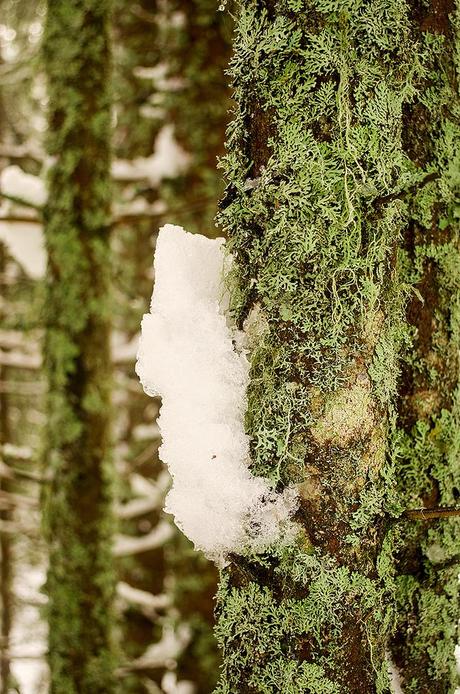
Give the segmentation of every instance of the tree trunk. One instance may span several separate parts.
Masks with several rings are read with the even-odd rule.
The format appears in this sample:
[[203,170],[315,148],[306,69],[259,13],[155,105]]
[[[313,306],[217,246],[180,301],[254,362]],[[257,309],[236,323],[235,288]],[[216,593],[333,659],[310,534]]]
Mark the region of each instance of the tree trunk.
[[[12,605],[13,557],[12,538],[8,533],[0,532],[0,593],[1,607],[0,652],[0,694],[8,694],[10,686],[10,672],[11,666],[9,654],[10,646],[10,635],[12,624]],[[8,394],[0,386],[0,461],[3,462],[3,445],[11,443],[10,406]],[[6,277],[8,261],[7,246],[0,241],[0,297],[4,298],[6,304],[7,288]],[[6,128],[6,117],[3,92],[0,96],[0,140],[4,139]],[[0,521],[12,522],[12,509],[5,508],[0,511]],[[6,366],[0,363],[0,384],[7,381],[8,371]],[[0,490],[8,493],[10,485],[8,479],[0,479]],[[7,317],[6,310],[0,307],[0,321],[3,322]],[[0,171],[2,170],[6,160],[0,159]],[[0,65],[3,65],[3,57],[0,52]]]
[[416,95],[428,47],[423,45],[408,1],[359,3],[252,0],[240,4],[232,70],[238,109],[229,133],[226,172],[228,183],[220,217],[236,259],[233,275],[233,312],[240,326],[248,316],[257,323],[259,338],[252,349],[247,424],[252,443],[252,470],[271,479],[278,489],[295,484],[299,493],[296,536],[272,547],[262,555],[237,555],[223,573],[218,599],[218,635],[225,657],[218,693],[364,694],[389,692],[386,651],[395,616],[393,571],[394,525],[402,510],[397,494],[394,459],[389,443],[394,423],[400,344],[406,336],[404,310],[407,287],[401,280],[398,249],[408,214],[407,192],[423,186],[422,175],[404,153],[403,114]]
[[109,339],[111,306],[109,293],[110,157],[111,120],[109,87],[110,77],[110,49],[108,33],[109,7],[107,0],[49,0],[44,43],[45,64],[49,85],[49,120],[48,153],[54,159],[49,178],[49,200],[45,212],[45,233],[49,258],[47,275],[45,361],[49,383],[46,464],[52,479],[44,499],[44,522],[49,545],[48,593],[50,687],[52,694],[107,694],[115,690],[112,648],[112,609],[113,581],[111,555],[111,473],[109,457],[110,369]]
[[[1,612],[0,647],[0,694],[7,694],[10,690],[10,635],[12,623],[12,606],[13,600],[12,591],[13,569],[13,539],[8,533],[0,532],[0,590]],[[2,451],[2,446],[11,442],[9,406],[8,394],[2,390],[0,385],[0,454]],[[7,262],[7,250],[4,244],[0,241],[0,287],[1,295],[6,296],[4,279],[6,274]],[[0,509],[0,521],[12,522],[12,510],[8,508]],[[0,383],[7,381],[8,368],[0,364]],[[10,492],[9,480],[0,478],[0,491]],[[4,458],[2,453],[0,461]]]
[[[403,260],[407,282],[417,287],[406,309],[411,339],[404,360],[398,412],[398,433],[395,443],[403,498],[406,508],[452,506],[458,505],[460,490],[460,411],[459,388],[460,304],[460,231],[458,213],[460,157],[459,42],[460,16],[454,2],[433,0],[425,6],[411,2],[414,21],[420,43],[431,41],[431,51],[426,57],[427,70],[418,86],[421,98],[406,107],[404,149],[421,174],[432,178],[410,201],[410,222],[405,237]],[[420,521],[402,527],[398,560],[398,622],[392,647],[395,661],[401,672],[405,694],[447,694],[453,692],[458,681],[453,653],[458,639],[460,553],[459,546],[460,518]]]

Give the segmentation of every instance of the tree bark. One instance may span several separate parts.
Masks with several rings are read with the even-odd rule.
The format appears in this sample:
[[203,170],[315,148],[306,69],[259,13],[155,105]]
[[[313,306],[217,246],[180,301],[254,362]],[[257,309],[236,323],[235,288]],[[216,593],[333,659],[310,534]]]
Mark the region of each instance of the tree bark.
[[49,200],[44,213],[47,250],[45,366],[49,382],[46,442],[46,465],[52,480],[45,494],[43,512],[49,547],[48,596],[50,690],[53,694],[107,694],[115,690],[112,645],[112,600],[114,585],[111,556],[112,515],[111,510],[111,472],[109,444],[110,390],[110,360],[109,345],[111,305],[109,283],[110,254],[109,241],[110,213],[110,46],[108,28],[110,4],[107,0],[49,0],[44,42],[44,57],[49,89],[49,113],[48,154],[54,159],[49,176]]
[[399,347],[407,335],[403,314],[408,289],[402,281],[398,249],[408,219],[408,193],[423,186],[420,173],[406,155],[403,142],[404,110],[413,102],[423,69],[421,54],[426,55],[409,3],[374,0],[359,3],[252,0],[240,4],[231,70],[238,108],[229,132],[225,165],[228,184],[220,219],[236,258],[232,278],[234,316],[241,327],[247,317],[258,325],[258,338],[251,351],[251,380],[248,392],[247,430],[252,441],[252,470],[271,479],[277,490],[295,484],[299,494],[295,539],[286,538],[260,555],[240,551],[223,572],[218,599],[218,635],[225,658],[218,694],[255,694],[282,691],[291,694],[364,694],[390,692],[386,649],[395,618],[393,553],[395,548],[394,525],[403,510],[396,488],[395,461],[389,442],[394,429]]
[[[10,687],[10,660],[9,656],[10,642],[10,635],[12,623],[12,615],[13,543],[13,538],[5,533],[0,533],[0,591],[1,609],[0,650],[0,694],[8,694]],[[0,389],[0,447],[11,442],[9,403],[8,394]],[[0,241],[0,290],[5,290],[4,280],[7,266],[7,251],[5,245]],[[0,522],[12,522],[12,509],[6,508],[0,511]],[[0,363],[0,381],[7,381],[8,368]],[[0,491],[9,491],[10,485],[8,479],[0,479]],[[2,291],[2,295],[6,294]]]
[[[432,180],[410,199],[410,222],[405,234],[402,258],[406,282],[417,288],[406,309],[410,336],[404,358],[398,408],[398,430],[395,441],[403,503],[408,508],[458,505],[460,492],[460,411],[459,386],[460,306],[460,228],[458,214],[460,157],[459,40],[460,21],[459,6],[452,1],[433,0],[425,6],[411,2],[412,15],[420,43],[431,42],[431,50],[425,57],[426,70],[418,85],[419,98],[405,109],[404,149],[422,175],[431,172]],[[405,694],[424,692],[448,694],[459,684],[453,653],[458,640],[460,552],[459,547],[460,518],[452,517],[432,522],[421,521],[402,524],[397,567],[398,620],[392,647],[395,661],[400,670]]]
[[[10,642],[10,635],[12,624],[12,615],[13,545],[13,539],[8,534],[0,533],[0,591],[1,609],[0,650],[0,694],[7,694],[10,686],[10,660],[9,656]],[[2,446],[11,442],[10,411],[9,395],[0,388],[0,450],[2,463],[3,455]],[[7,298],[6,274],[8,263],[8,255],[6,245],[0,241],[0,296]],[[5,136],[6,116],[4,104],[4,97],[3,92],[0,96],[0,140]],[[0,511],[0,522],[12,522],[12,510],[7,508]],[[0,364],[0,382],[7,381],[9,371],[7,366]],[[10,485],[8,479],[0,479],[0,490],[8,492]],[[0,309],[0,318],[2,322],[7,318],[6,311]],[[0,159],[0,171],[4,168],[5,160]],[[0,65],[3,65],[3,57],[0,53]]]

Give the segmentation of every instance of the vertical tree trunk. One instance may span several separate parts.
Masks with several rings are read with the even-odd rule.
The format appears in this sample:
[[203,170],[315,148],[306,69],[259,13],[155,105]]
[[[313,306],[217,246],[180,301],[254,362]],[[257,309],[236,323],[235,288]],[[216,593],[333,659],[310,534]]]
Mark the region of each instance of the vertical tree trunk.
[[[1,602],[0,657],[0,694],[7,694],[10,690],[10,661],[9,657],[10,643],[10,635],[12,623],[12,575],[13,569],[12,536],[2,530],[0,534],[0,598]],[[11,442],[8,394],[2,390],[0,385],[0,453],[3,445]],[[5,296],[5,285],[4,278],[6,273],[7,259],[7,251],[5,245],[0,241],[0,296]],[[0,520],[9,522],[13,519],[11,509],[7,508],[0,510]],[[0,384],[7,381],[7,368],[0,363]],[[8,492],[9,488],[8,480],[0,478],[0,490]]]
[[[403,259],[407,281],[416,287],[417,293],[412,296],[407,313],[411,338],[404,363],[399,406],[399,432],[394,445],[398,456],[404,505],[410,508],[458,505],[460,490],[460,420],[459,375],[460,319],[460,228],[458,215],[460,158],[459,38],[460,22],[459,6],[450,0],[443,2],[432,0],[426,7],[417,2],[410,3],[420,42],[432,46],[425,62],[427,69],[419,83],[420,98],[406,108],[404,148],[420,173],[431,180],[411,198],[409,227],[406,233]],[[393,644],[394,658],[401,672],[405,694],[447,694],[453,692],[458,679],[453,653],[458,640],[460,551],[459,546],[460,518],[402,525],[401,547],[398,557],[398,622]]]
[[278,489],[295,484],[300,498],[295,539],[277,544],[261,555],[236,555],[223,573],[219,596],[217,633],[225,655],[219,693],[364,694],[389,692],[385,651],[394,620],[393,549],[392,518],[401,513],[388,437],[393,428],[400,342],[406,336],[403,318],[406,289],[399,276],[398,251],[407,216],[406,190],[423,185],[418,170],[405,154],[402,140],[403,112],[414,98],[423,70],[421,53],[427,52],[415,30],[409,2],[372,0],[358,3],[251,0],[240,4],[232,71],[239,111],[229,131],[226,167],[228,186],[220,217],[236,259],[233,277],[233,312],[241,326],[248,315],[258,335],[251,354],[251,381],[248,393],[247,429],[252,441],[252,470],[270,478]]
[[[13,571],[12,538],[8,533],[0,532],[0,596],[1,602],[0,659],[0,694],[8,694],[10,675],[10,662],[9,658],[10,636],[12,621],[12,575]],[[2,446],[11,442],[9,403],[8,393],[0,387],[0,462],[3,457]],[[4,243],[0,241],[0,297],[6,297],[6,276],[8,260],[7,248]],[[0,141],[4,139],[6,121],[3,94],[0,94]],[[0,514],[0,521],[11,521],[11,509],[1,509]],[[7,381],[7,367],[0,363],[0,384]],[[0,479],[0,490],[8,491],[9,484],[7,479]],[[0,323],[6,318],[6,312],[0,306]],[[0,164],[0,171],[4,166],[5,160],[1,159]],[[0,65],[3,65],[3,57],[0,53]]]
[[49,178],[49,200],[45,212],[45,231],[49,258],[47,279],[45,356],[49,385],[46,464],[52,480],[44,500],[44,515],[49,548],[49,568],[47,584],[49,599],[49,661],[51,672],[51,692],[55,694],[107,694],[114,691],[112,644],[112,607],[113,581],[110,551],[112,527],[109,449],[110,375],[109,335],[111,306],[109,294],[110,154],[111,119],[109,86],[110,78],[110,51],[108,29],[110,3],[106,0],[49,0],[44,43],[44,57],[49,86],[49,123],[48,152],[54,159]]

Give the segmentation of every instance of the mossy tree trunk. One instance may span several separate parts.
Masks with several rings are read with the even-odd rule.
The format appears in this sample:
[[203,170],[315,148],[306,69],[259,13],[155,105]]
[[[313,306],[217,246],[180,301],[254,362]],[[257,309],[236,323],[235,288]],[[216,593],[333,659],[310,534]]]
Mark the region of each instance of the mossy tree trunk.
[[[405,280],[417,288],[408,305],[407,317],[410,328],[410,339],[404,363],[400,391],[398,430],[394,445],[399,460],[400,484],[405,506],[409,508],[456,506],[460,495],[460,408],[459,375],[460,319],[460,235],[459,212],[460,188],[460,102],[459,88],[460,66],[460,17],[458,3],[432,1],[423,6],[417,2],[410,3],[420,44],[425,47],[425,69],[418,86],[420,97],[405,109],[404,149],[421,173],[432,179],[411,198],[409,222],[402,255]],[[403,526],[398,557],[398,623],[392,647],[395,661],[400,669],[405,694],[451,694],[458,680],[453,653],[458,639],[459,601],[458,578],[460,571],[460,518],[451,518],[428,522],[422,521]]]
[[44,56],[49,88],[49,119],[48,152],[54,159],[49,176],[49,200],[45,212],[45,233],[49,257],[46,287],[46,316],[45,362],[49,383],[46,464],[51,481],[44,498],[45,527],[49,545],[48,594],[50,689],[53,694],[107,694],[115,690],[112,648],[112,603],[113,585],[111,553],[112,514],[109,453],[110,373],[109,335],[110,325],[109,279],[110,177],[110,50],[108,30],[110,3],[106,0],[49,0],[44,41]]
[[219,592],[217,632],[225,658],[218,694],[283,692],[329,694],[389,692],[386,653],[396,614],[394,558],[403,507],[395,479],[401,450],[394,447],[399,351],[411,336],[403,313],[411,286],[406,277],[403,241],[411,216],[413,196],[424,197],[435,174],[408,153],[407,129],[419,127],[407,115],[432,96],[425,88],[439,36],[426,36],[412,2],[394,0],[345,3],[327,0],[250,0],[239,5],[232,71],[238,108],[230,129],[225,163],[228,185],[219,219],[237,259],[233,276],[233,312],[240,326],[256,307],[263,331],[251,354],[251,381],[248,393],[247,429],[252,441],[252,469],[270,478],[279,489],[294,484],[299,490],[296,539],[277,544],[262,555],[236,555],[223,573]]
[[[0,611],[1,618],[0,641],[0,694],[7,694],[10,690],[10,635],[12,623],[12,608],[13,600],[12,589],[13,567],[12,544],[13,540],[3,526],[0,531]],[[10,406],[8,394],[0,388],[0,459],[3,464],[3,446],[11,442],[10,419]],[[6,274],[8,259],[6,246],[0,241],[0,290],[6,290]],[[0,510],[0,521],[8,523],[12,522],[12,510],[7,507]],[[6,383],[8,375],[8,369],[0,363],[0,383]],[[0,491],[9,492],[10,485],[8,479],[0,479]],[[0,317],[3,321],[4,316],[2,310]],[[6,291],[2,291],[2,295],[6,297]]]
[[[12,593],[13,571],[13,538],[2,528],[0,532],[0,617],[1,621],[0,636],[0,694],[8,694],[11,685],[10,676],[11,665],[10,660],[10,638],[12,623],[12,617],[13,597]],[[3,447],[11,442],[10,403],[7,391],[4,385],[8,379],[8,368],[0,362],[0,407],[0,460],[3,464]],[[7,299],[8,293],[7,278],[8,260],[8,248],[2,240],[0,246],[0,295],[4,301],[4,305],[0,306],[0,324],[6,325],[8,321]],[[3,89],[0,95],[0,142],[2,142],[6,132],[6,116]],[[0,510],[0,521],[11,522],[12,518],[12,509],[7,507]],[[0,478],[0,491],[10,492],[10,484],[8,479]],[[5,159],[0,159],[0,172],[4,167],[6,163]],[[3,57],[0,53],[0,65],[3,65]]]

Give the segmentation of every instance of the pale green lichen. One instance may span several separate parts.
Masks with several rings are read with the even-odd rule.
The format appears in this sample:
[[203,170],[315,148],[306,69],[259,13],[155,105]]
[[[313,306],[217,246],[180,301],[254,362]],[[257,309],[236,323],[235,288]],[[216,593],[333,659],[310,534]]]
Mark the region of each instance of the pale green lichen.
[[[401,254],[403,280],[417,291],[409,305],[410,338],[404,356],[402,389],[394,447],[399,473],[401,501],[406,508],[425,506],[450,506],[458,504],[460,485],[460,412],[459,405],[460,281],[459,210],[460,188],[460,104],[458,91],[460,24],[459,3],[451,3],[436,17],[428,15],[422,23],[423,71],[420,75],[418,104],[409,109],[407,118],[416,121],[416,128],[407,131],[406,148],[410,156],[417,161],[423,175],[434,174],[433,179],[412,194],[410,202],[410,224],[404,249]],[[433,694],[451,694],[459,684],[453,652],[458,638],[460,553],[458,544],[459,520],[452,518],[427,524],[422,522],[401,526],[397,584],[398,618],[393,650],[402,674],[405,693],[414,694],[429,690]]]
[[231,278],[233,314],[241,327],[255,305],[263,312],[265,331],[252,350],[246,426],[251,439],[252,470],[279,485],[296,484],[300,494],[299,533],[295,544],[257,557],[235,557],[223,581],[218,600],[219,621],[217,631],[225,656],[219,692],[277,692],[273,671],[284,672],[292,692],[327,691],[388,691],[385,648],[394,620],[393,552],[397,542],[388,517],[400,514],[395,479],[396,457],[389,452],[388,437],[394,422],[393,406],[399,373],[398,352],[408,337],[402,318],[410,287],[400,280],[398,249],[408,214],[405,192],[420,184],[418,169],[402,149],[403,110],[416,94],[416,85],[422,71],[422,45],[416,40],[408,3],[404,0],[341,3],[319,0],[278,1],[240,3],[232,67],[237,109],[228,133],[228,155],[223,159],[228,183],[219,219],[236,259]]
[[[325,444],[346,447],[358,436],[368,437],[372,432],[374,425],[373,401],[371,394],[371,383],[366,374],[362,374],[358,381],[349,388],[339,389],[326,400],[323,413],[318,413],[314,419],[314,423],[309,430],[315,442],[321,445]],[[311,403],[311,411],[315,414],[314,394]]]

